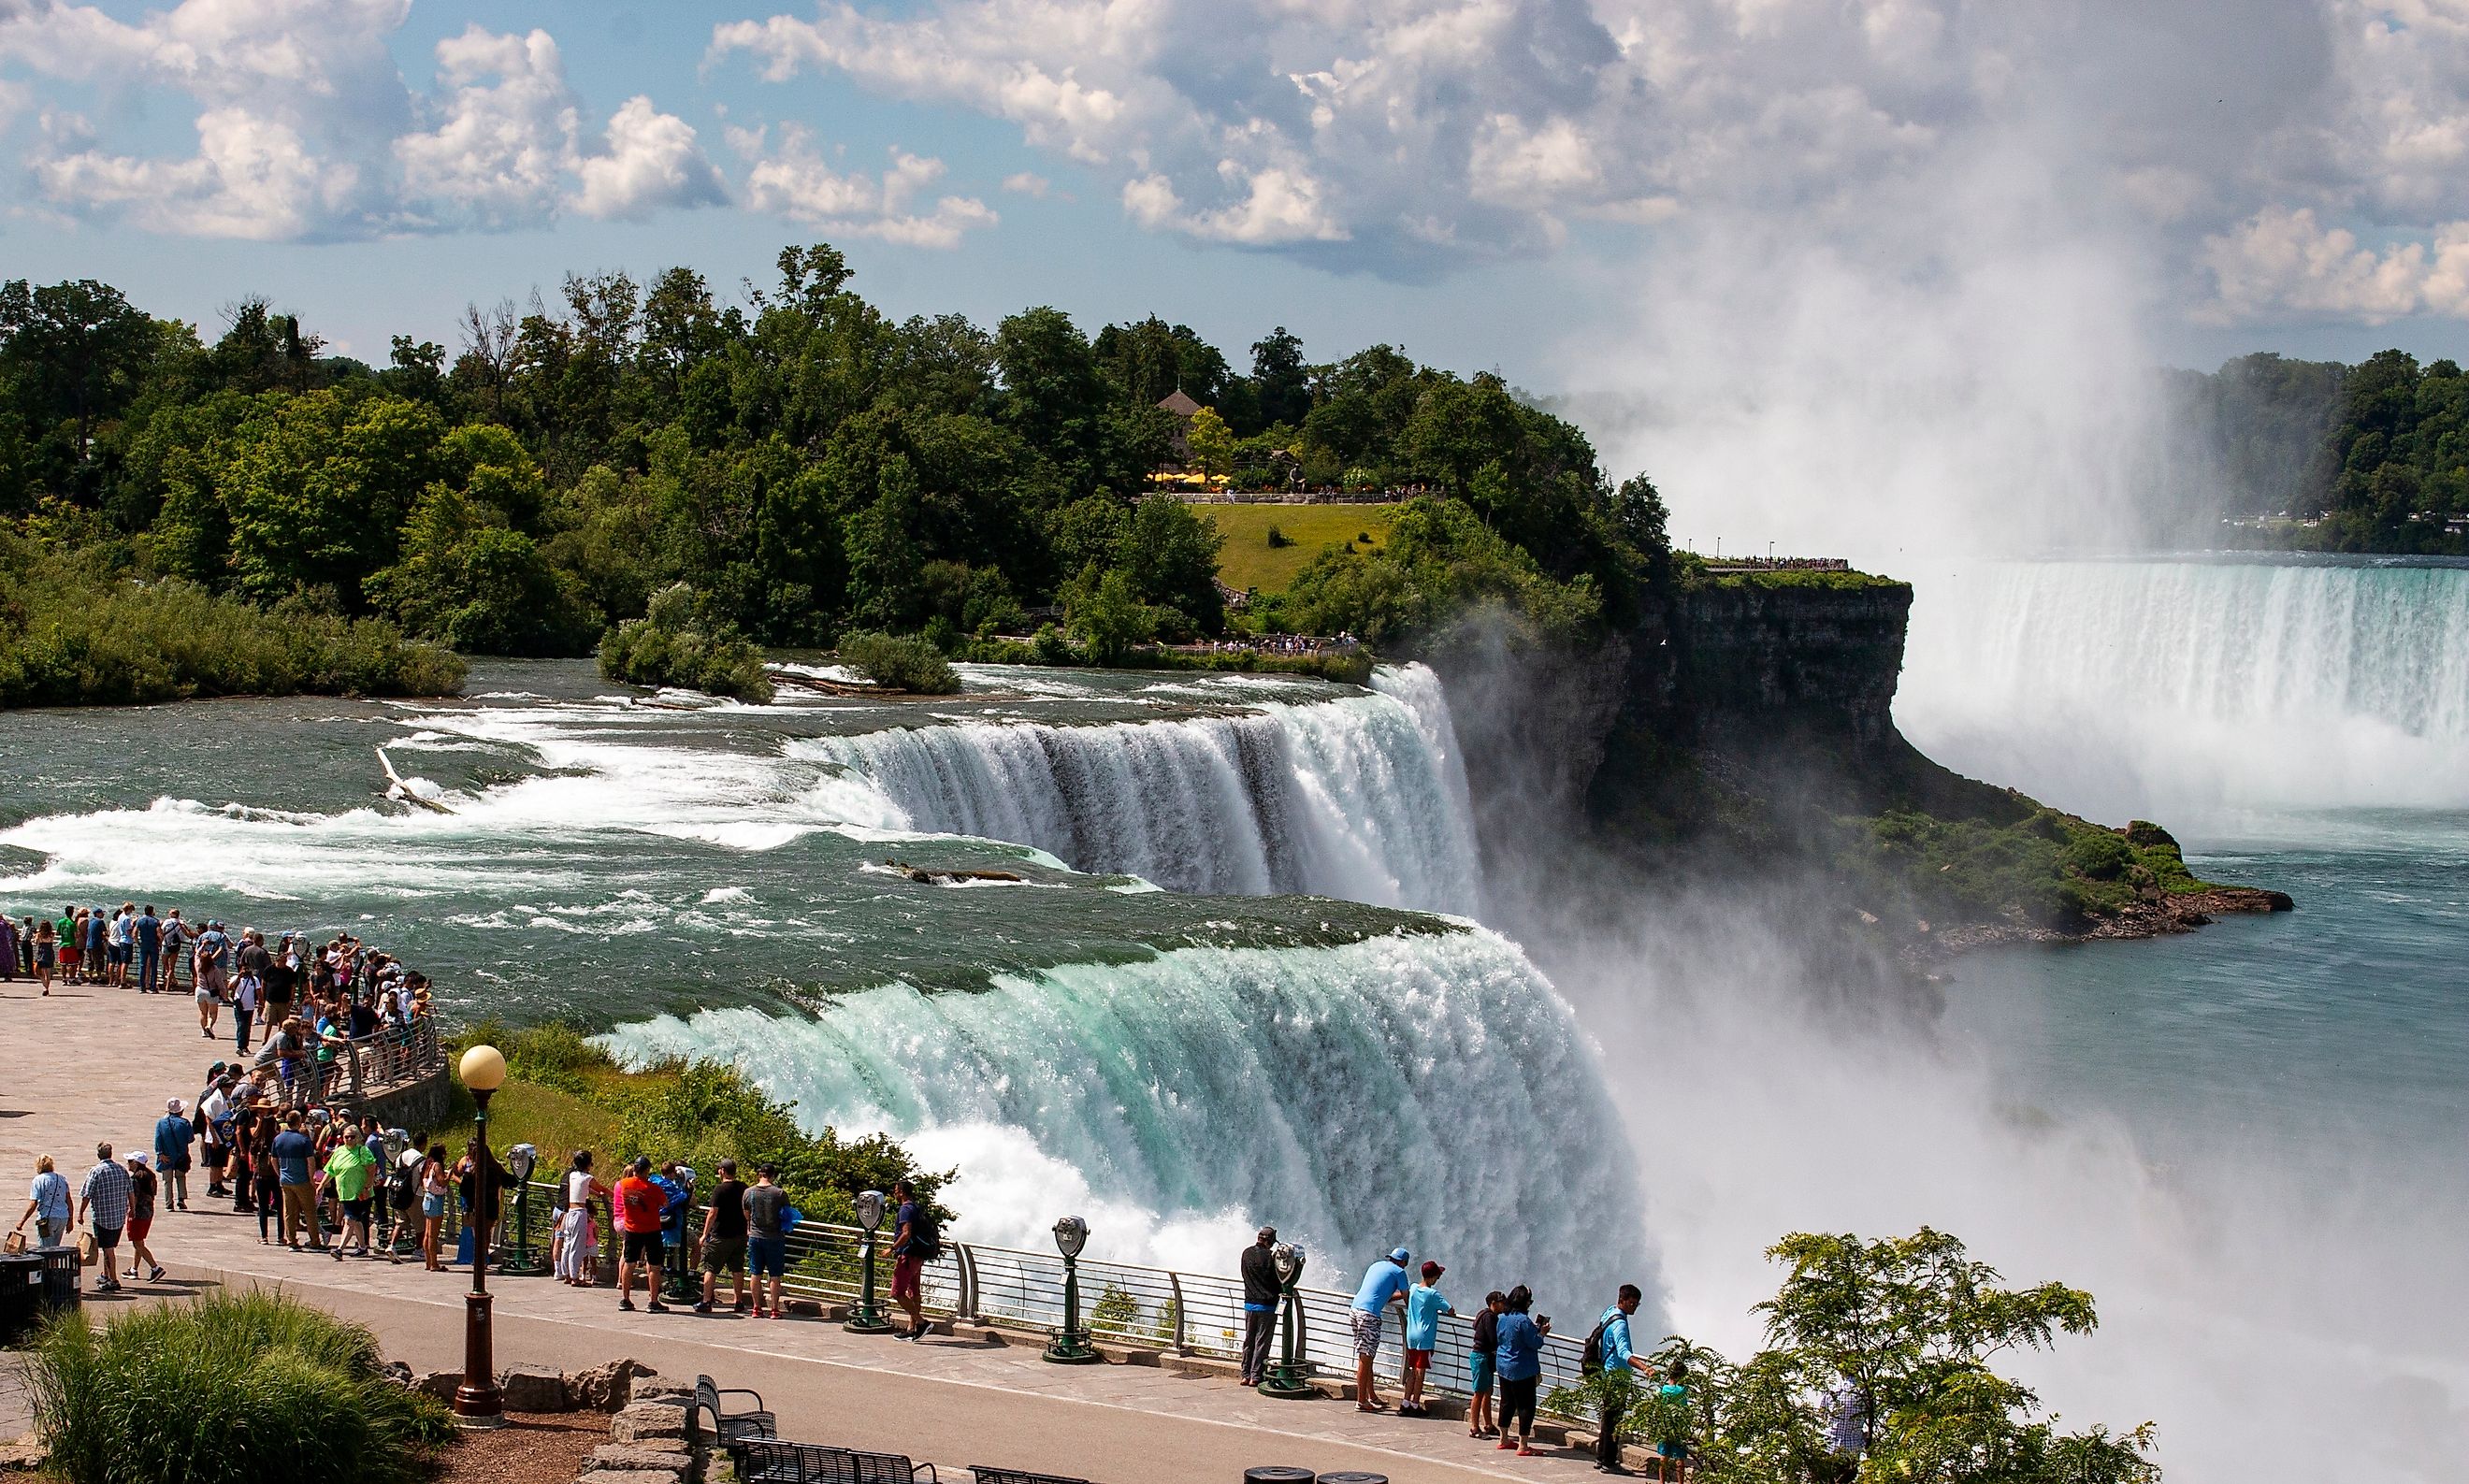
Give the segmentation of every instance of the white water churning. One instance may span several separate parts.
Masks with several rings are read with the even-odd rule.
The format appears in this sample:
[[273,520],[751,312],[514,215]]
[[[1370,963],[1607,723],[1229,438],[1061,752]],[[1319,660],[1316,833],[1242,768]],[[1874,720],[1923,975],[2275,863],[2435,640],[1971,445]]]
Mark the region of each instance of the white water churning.
[[969,720],[801,742],[796,748],[843,770],[834,787],[857,781],[872,793],[886,828],[976,835],[1037,847],[1081,870],[1137,875],[1169,890],[1234,894],[1311,893],[1385,905],[1473,915],[1482,886],[1463,772],[1438,680],[1426,669],[1381,672],[1374,693],[1305,704],[1270,703],[1257,711],[1099,725]]

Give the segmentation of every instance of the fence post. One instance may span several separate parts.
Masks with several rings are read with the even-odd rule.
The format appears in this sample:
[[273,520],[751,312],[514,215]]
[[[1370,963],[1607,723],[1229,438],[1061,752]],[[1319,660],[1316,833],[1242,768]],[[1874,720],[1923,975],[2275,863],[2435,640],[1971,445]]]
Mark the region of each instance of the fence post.
[[979,1284],[974,1252],[967,1244],[956,1244],[959,1271],[958,1315],[974,1322],[981,1320],[979,1306]]
[[1174,1316],[1170,1343],[1176,1355],[1188,1355],[1191,1352],[1188,1339],[1189,1320],[1188,1311],[1181,1286],[1179,1273],[1169,1270],[1167,1274],[1171,1292]]

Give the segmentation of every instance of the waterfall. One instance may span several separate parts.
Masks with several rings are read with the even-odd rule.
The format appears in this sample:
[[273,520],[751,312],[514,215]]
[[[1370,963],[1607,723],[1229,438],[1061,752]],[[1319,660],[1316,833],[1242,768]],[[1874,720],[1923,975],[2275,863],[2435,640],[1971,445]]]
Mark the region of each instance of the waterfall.
[[2139,810],[2367,806],[2457,807],[2469,803],[2469,567],[2433,563],[2181,561],[1991,563],[1919,579],[1898,720],[1916,743],[1949,765],[2111,817]]
[[[1399,1243],[1449,1265],[1457,1290],[1523,1282],[1574,1297],[1631,1277],[1655,1292],[1631,1158],[1594,1053],[1563,1000],[1511,943],[1484,929],[1389,935],[1335,948],[1180,948],[1136,964],[1068,965],[1032,975],[1000,975],[985,993],[927,994],[898,984],[838,998],[810,1019],[731,1008],[630,1024],[606,1039],[623,1058],[714,1057],[740,1067],[775,1097],[794,1098],[808,1126],[888,1130],[963,1171],[950,1197],[969,1239],[1034,1246],[1067,1191],[1115,1202],[1114,1225],[1092,1247],[1119,1261],[1174,1260],[1221,1271],[1250,1227],[1265,1220],[1321,1254],[1314,1282],[1345,1287],[1373,1254]],[[1213,1244],[1201,1252],[1156,1243],[1152,1228],[1197,1221]],[[1004,1180],[1027,1158],[1037,1178]]]
[[1463,769],[1437,678],[1425,668],[1382,672],[1374,693],[1304,704],[1275,703],[1237,713],[1089,725],[964,719],[792,742],[792,754],[834,765],[820,807],[878,828],[977,835],[1040,848],[1080,870],[1138,875],[1172,891],[1243,894],[1305,893],[1470,916],[1479,906],[1480,879]]

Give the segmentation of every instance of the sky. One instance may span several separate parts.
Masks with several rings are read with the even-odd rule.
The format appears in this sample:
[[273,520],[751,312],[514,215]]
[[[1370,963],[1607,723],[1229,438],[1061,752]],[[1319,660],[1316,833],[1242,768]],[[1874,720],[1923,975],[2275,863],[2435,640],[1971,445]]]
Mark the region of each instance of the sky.
[[2457,355],[2469,311],[2469,0],[914,0],[906,4],[575,0],[186,0],[174,5],[0,0],[0,277],[106,279],[145,308],[219,330],[225,306],[262,293],[352,353],[379,360],[397,331],[448,343],[464,305],[551,295],[566,271],[693,265],[722,289],[766,280],[781,244],[824,239],[848,252],[862,289],[893,314],[958,309],[982,320],[1048,302],[1095,326],[1154,311],[1201,331],[1239,364],[1271,326],[1291,327],[1317,359],[1383,340],[1458,371],[1494,369],[1584,422],[1610,456],[1703,480],[1689,498],[1823,524],[1843,476],[1881,482],[1935,510],[1996,472],[2063,449],[2069,489],[2092,481],[2129,382],[2154,363],[2209,367],[2250,349],[2353,360],[2385,346]]

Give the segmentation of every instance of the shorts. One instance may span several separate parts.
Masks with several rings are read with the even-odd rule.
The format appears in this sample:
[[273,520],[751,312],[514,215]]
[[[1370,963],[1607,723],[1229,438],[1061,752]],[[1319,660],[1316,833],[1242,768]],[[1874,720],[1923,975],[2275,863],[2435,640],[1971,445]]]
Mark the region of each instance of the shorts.
[[1382,1314],[1357,1310],[1350,1310],[1355,1354],[1358,1358],[1369,1358],[1376,1357],[1382,1341],[1383,1334]]
[[81,962],[81,950],[73,947],[61,947],[58,951],[59,963],[64,966],[74,968]]
[[1493,1387],[1496,1371],[1496,1358],[1495,1354],[1477,1352],[1469,1355],[1468,1365],[1471,1395],[1479,1397],[1490,1395]]
[[890,1294],[893,1301],[922,1298],[922,1275],[923,1260],[911,1253],[895,1256]]
[[626,1231],[622,1235],[622,1261],[629,1264],[642,1263],[657,1267],[662,1265],[664,1258],[664,1245],[661,1233]]
[[445,1198],[443,1193],[426,1193],[421,1199],[421,1211],[424,1218],[437,1221],[445,1216]]
[[116,1226],[112,1227],[95,1226],[92,1231],[98,1247],[106,1251],[116,1249],[121,1240],[122,1228]]
[[125,945],[111,945],[107,950],[107,962],[114,965],[126,965],[130,962],[131,954],[130,947]]
[[126,1230],[129,1240],[133,1244],[143,1243],[150,1232],[152,1219],[150,1216],[142,1218],[132,1216],[127,1223]]
[[365,1224],[370,1221],[372,1204],[370,1198],[364,1197],[355,1199],[348,1199],[341,1202],[346,1221]]
[[742,1275],[746,1272],[748,1243],[746,1238],[713,1238],[704,1244],[701,1267],[703,1271],[716,1275],[725,1272]]
[[785,1237],[750,1236],[747,1244],[747,1253],[752,1272],[756,1277],[768,1275],[776,1278],[784,1276]]
[[1404,1364],[1409,1371],[1426,1372],[1430,1369],[1433,1354],[1433,1350],[1408,1348],[1405,1353]]
[[226,1164],[226,1147],[221,1145],[206,1145],[202,1152],[205,1167],[213,1171],[220,1171]]
[[46,968],[53,967],[57,961],[57,947],[50,944],[37,944],[35,950],[35,964],[38,967]]

